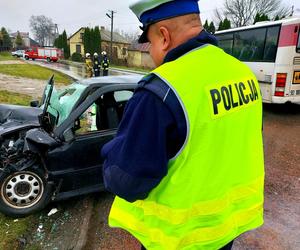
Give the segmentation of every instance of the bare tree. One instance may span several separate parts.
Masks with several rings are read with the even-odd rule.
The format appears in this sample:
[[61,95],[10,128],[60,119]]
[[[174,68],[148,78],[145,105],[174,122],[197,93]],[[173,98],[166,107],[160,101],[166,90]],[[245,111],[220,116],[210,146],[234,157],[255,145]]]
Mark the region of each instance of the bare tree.
[[223,9],[222,11],[218,10],[215,11],[215,16],[218,21],[223,20],[226,16],[230,20],[235,27],[238,27],[247,25],[252,24],[256,14],[263,14],[267,15],[272,18],[276,16],[282,17],[287,16],[291,14],[291,8],[286,7],[282,4],[282,0],[225,0]]
[[127,41],[131,43],[136,40],[138,39],[140,33],[141,32],[137,30],[135,31],[127,31],[121,30],[117,28],[118,29],[113,30],[123,36]]
[[41,16],[31,16],[29,21],[30,23],[30,27],[32,31],[34,34],[35,38],[39,43],[39,44],[43,46],[48,45],[52,45],[54,41],[55,37],[54,36],[54,28],[55,26],[51,18],[49,18],[43,15],[39,15]]

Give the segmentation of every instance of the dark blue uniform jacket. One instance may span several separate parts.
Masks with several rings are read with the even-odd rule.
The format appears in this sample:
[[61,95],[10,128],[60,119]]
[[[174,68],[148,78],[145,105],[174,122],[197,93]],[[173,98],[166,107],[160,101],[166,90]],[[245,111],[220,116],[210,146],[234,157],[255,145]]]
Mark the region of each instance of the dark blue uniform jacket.
[[[140,199],[145,199],[151,190],[158,185],[161,180],[167,173],[167,165],[169,160],[176,155],[184,143],[187,131],[185,117],[181,106],[173,91],[169,90],[168,86],[154,75],[149,75],[142,80],[134,94],[127,104],[124,115],[115,138],[104,146],[102,150],[102,156],[106,159],[104,163],[103,170],[104,183],[107,190],[131,202]],[[164,59],[164,63],[175,60],[186,53],[196,48],[205,44],[217,44],[215,37],[203,30],[199,35],[169,52]],[[158,82],[158,91],[153,90],[145,86],[152,86]]]

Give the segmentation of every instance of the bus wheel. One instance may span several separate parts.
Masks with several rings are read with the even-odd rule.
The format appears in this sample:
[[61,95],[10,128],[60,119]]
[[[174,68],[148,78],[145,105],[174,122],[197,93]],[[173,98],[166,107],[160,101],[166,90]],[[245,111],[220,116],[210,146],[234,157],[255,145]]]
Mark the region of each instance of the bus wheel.
[[32,58],[32,61],[36,60],[34,59],[36,58]]

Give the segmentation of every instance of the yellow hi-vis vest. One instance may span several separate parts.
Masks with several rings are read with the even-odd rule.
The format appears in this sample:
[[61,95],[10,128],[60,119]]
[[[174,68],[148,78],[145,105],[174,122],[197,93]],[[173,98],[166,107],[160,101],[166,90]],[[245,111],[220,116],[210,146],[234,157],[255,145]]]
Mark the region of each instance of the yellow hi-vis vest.
[[109,217],[109,225],[115,227],[120,227],[128,231],[142,243],[147,249],[163,250],[184,249],[218,249],[225,245],[242,233],[255,228],[263,224],[263,197],[264,175],[262,132],[262,100],[258,83],[254,75],[245,64],[228,55],[220,49],[210,44],[196,49],[172,62],[165,63],[153,72],[169,85],[176,95],[184,110],[187,123],[187,135],[184,145],[178,154],[169,161],[167,174],[158,185],[153,189],[145,200],[140,200],[130,203],[116,196]]

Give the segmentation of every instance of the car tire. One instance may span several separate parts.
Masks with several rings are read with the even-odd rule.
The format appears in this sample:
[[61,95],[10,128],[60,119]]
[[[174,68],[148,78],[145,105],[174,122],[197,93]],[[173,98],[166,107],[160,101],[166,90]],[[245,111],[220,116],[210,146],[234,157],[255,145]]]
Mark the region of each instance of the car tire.
[[1,172],[0,177],[0,212],[11,217],[17,218],[24,217],[41,210],[50,202],[52,194],[52,188],[50,184],[46,180],[42,171],[38,170],[27,170],[25,171],[19,171],[8,173]]
[[47,62],[51,62],[51,60],[48,56],[47,61]]
[[29,57],[27,56],[24,57],[26,58],[24,59],[29,60]]

